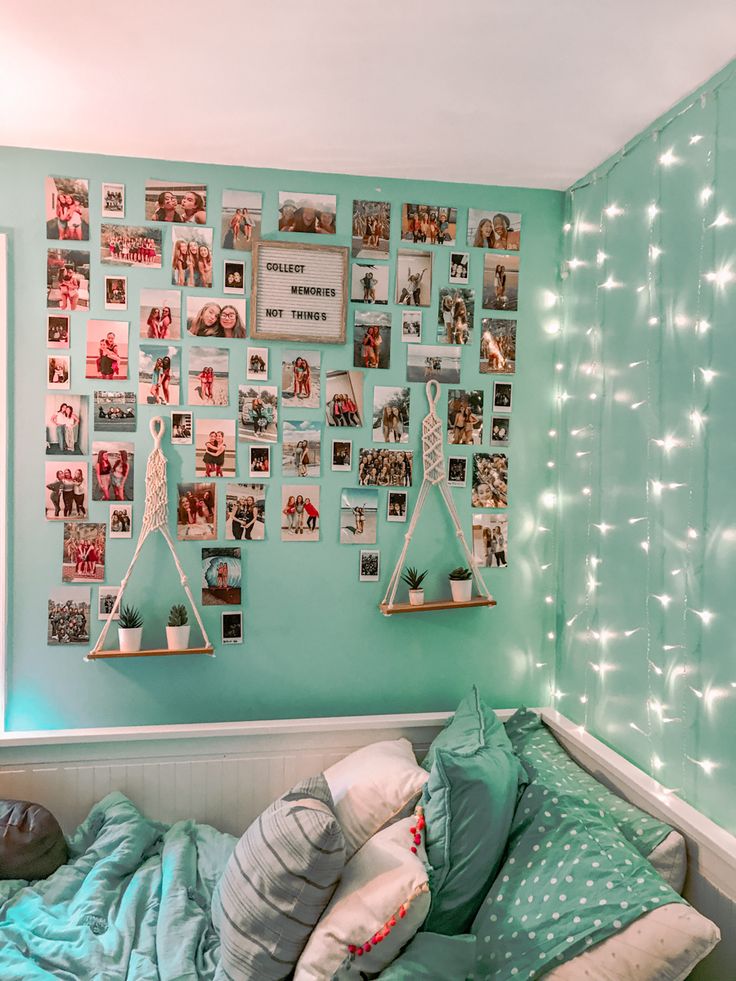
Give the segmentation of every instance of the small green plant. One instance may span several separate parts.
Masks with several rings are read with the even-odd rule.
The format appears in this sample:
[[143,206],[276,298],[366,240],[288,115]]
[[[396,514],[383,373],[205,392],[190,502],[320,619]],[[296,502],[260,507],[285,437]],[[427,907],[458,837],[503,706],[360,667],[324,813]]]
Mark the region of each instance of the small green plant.
[[123,604],[120,610],[119,619],[119,627],[126,629],[131,629],[138,628],[143,626],[143,618],[140,612],[137,608]]
[[180,604],[174,604],[171,608],[168,620],[168,626],[173,627],[185,626],[188,622],[188,614],[185,606]]
[[466,581],[472,579],[472,571],[465,567],[457,567],[450,572],[448,578],[454,581]]
[[423,581],[428,574],[429,569],[419,573],[417,569],[413,567],[408,567],[401,576],[401,578],[408,586],[411,591],[421,590]]

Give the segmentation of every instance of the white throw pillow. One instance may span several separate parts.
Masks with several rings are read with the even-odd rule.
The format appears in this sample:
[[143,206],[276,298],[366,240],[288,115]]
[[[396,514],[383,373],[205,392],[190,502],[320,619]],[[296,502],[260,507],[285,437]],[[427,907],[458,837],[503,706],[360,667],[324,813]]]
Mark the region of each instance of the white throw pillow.
[[680,832],[673,830],[646,856],[648,860],[662,878],[677,892],[681,894],[683,888],[687,870],[687,855],[685,839]]
[[588,977],[597,981],[684,981],[700,961],[713,949],[720,939],[720,933],[716,925],[687,904],[670,903],[645,914],[624,929],[545,975],[546,981],[579,981]]
[[361,748],[323,771],[334,801],[334,811],[342,828],[346,843],[346,852],[348,859],[377,832],[392,821],[412,812],[429,774],[418,765],[410,741],[403,739],[380,742]]
[[426,918],[430,903],[423,833],[416,823],[419,817],[408,817],[384,829],[369,840],[346,865],[336,892],[314,930],[296,966],[294,981],[317,981],[356,978],[359,971],[370,975],[380,973],[397,957],[400,951],[414,936]]

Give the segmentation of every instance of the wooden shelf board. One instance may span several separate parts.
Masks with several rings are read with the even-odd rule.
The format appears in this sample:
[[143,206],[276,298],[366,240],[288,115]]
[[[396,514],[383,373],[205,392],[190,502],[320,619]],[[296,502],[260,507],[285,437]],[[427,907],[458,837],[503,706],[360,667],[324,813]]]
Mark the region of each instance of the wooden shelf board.
[[130,652],[118,650],[111,650],[91,651],[87,656],[87,660],[116,658],[143,657],[198,654],[213,655],[215,649],[211,646],[182,649],[149,649]]
[[472,607],[491,607],[496,605],[496,601],[480,596],[474,596],[467,602],[455,602],[450,599],[429,602],[416,606],[406,603],[395,604],[391,606],[383,603],[379,605],[380,611],[387,616],[400,613],[412,613],[445,610],[464,609]]

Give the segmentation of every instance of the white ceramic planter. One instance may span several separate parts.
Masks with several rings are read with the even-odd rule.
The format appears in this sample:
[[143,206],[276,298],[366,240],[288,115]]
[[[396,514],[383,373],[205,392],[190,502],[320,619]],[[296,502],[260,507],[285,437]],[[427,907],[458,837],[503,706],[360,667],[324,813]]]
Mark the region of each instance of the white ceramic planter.
[[131,628],[126,628],[118,627],[119,646],[121,651],[130,653],[140,651],[142,638],[143,627]]
[[450,585],[453,602],[459,603],[471,601],[472,596],[472,587],[473,583],[472,579],[464,580],[454,580],[450,579]]
[[190,624],[176,626],[166,626],[167,646],[169,650],[185,650],[188,648],[190,631]]
[[424,589],[419,589],[417,590],[409,590],[409,599],[410,605],[415,606],[419,606],[424,604]]

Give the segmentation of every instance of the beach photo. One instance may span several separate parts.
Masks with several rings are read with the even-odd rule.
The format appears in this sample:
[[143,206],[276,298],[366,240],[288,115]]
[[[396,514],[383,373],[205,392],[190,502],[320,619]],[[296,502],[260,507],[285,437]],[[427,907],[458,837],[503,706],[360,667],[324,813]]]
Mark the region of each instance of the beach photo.
[[180,359],[180,349],[172,345],[147,345],[141,344],[139,348],[139,374],[138,401],[142,404],[178,405],[180,401],[180,380],[181,376]]
[[228,250],[251,251],[253,242],[260,238],[262,211],[262,193],[234,190],[224,190],[222,194],[221,225],[221,247]]
[[46,239],[89,241],[89,188],[87,179],[59,177],[46,177],[45,187]]
[[391,314],[373,311],[355,311],[355,317],[353,335],[353,363],[355,367],[375,369],[388,369],[390,365],[391,331]]
[[256,385],[239,386],[238,407],[238,436],[239,440],[276,443],[278,434],[278,390],[276,386]]
[[479,368],[480,373],[515,373],[517,320],[507,319],[484,318],[481,321],[481,334]]
[[409,438],[410,402],[410,389],[406,386],[374,386],[373,397],[372,430],[372,437],[374,442],[382,442],[407,443]]
[[282,420],[282,476],[292,478],[312,478],[319,477],[321,472],[321,453],[322,423],[311,420]]
[[229,404],[229,352],[227,348],[211,346],[193,346],[189,349],[188,358],[187,389],[187,405],[213,405],[224,406]]
[[390,223],[391,206],[388,202],[361,200],[354,200],[352,218],[352,257],[357,258],[376,258],[387,259],[389,255]]
[[335,234],[336,208],[336,195],[308,194],[298,192],[279,192],[278,228],[279,232],[298,233]]
[[195,418],[195,472],[198,477],[234,477],[236,472],[236,436],[234,419],[210,418]]
[[484,258],[483,281],[483,295],[482,304],[484,309],[490,309],[514,311],[518,310],[518,296],[520,255],[485,254]]
[[484,392],[480,390],[448,389],[447,440],[452,445],[480,445],[483,441],[483,414]]
[[93,425],[94,431],[105,432],[135,432],[137,427],[137,401],[135,392],[113,391],[96,391],[94,392]]
[[207,192],[206,186],[197,183],[156,180],[148,179],[145,185],[145,217],[147,221],[164,222],[206,224]]
[[470,247],[500,250],[513,250],[518,251],[520,247],[521,215],[513,212],[497,212],[480,209],[469,209],[467,243]]
[[173,289],[143,288],[140,291],[140,337],[157,340],[181,340],[181,290]]
[[281,398],[283,407],[320,408],[321,390],[320,368],[321,364],[321,352],[303,349],[284,349],[281,355]]
[[269,366],[269,349],[264,347],[248,347],[246,354],[246,380],[253,381],[263,381],[268,378]]
[[420,382],[425,383],[432,378],[443,384],[458,384],[460,380],[461,352],[461,347],[454,345],[412,345],[407,348],[407,381],[412,382]]
[[378,490],[369,488],[360,488],[356,489],[343,489],[341,493],[340,514],[340,543],[345,544],[375,544],[377,540],[377,515],[379,500]]

